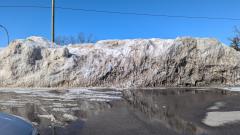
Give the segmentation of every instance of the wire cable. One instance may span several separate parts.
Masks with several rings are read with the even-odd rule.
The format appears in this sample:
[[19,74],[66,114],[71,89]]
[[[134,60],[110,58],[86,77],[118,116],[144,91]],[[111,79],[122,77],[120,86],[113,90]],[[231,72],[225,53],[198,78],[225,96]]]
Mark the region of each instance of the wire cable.
[[2,28],[5,32],[7,36],[7,41],[9,46],[10,40],[10,39],[8,31],[6,27],[0,24],[0,28]]
[[[159,17],[177,18],[190,19],[200,19],[213,20],[217,20],[234,21],[240,21],[240,18],[221,17],[216,17],[198,16],[192,16],[176,15],[158,14],[143,13],[131,12],[123,12],[117,11],[101,10],[89,9],[79,8],[75,8],[65,7],[57,6],[56,9],[67,10],[78,11],[89,12],[102,13],[113,14],[130,15],[142,16]],[[52,7],[48,6],[35,6],[29,5],[31,6],[0,6],[0,8],[35,8],[48,9]]]

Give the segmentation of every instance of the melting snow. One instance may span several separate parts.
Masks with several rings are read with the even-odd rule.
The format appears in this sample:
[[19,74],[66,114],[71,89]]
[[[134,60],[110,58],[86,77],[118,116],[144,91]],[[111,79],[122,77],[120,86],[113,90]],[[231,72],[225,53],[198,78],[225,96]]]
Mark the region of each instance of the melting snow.
[[223,88],[224,90],[235,91],[240,91],[240,87],[227,87]]
[[28,94],[25,96],[38,97],[42,97],[47,100],[51,101],[52,100],[62,99],[65,100],[84,99],[91,101],[105,101],[118,100],[122,99],[121,94],[121,92],[117,91],[102,91],[83,89],[69,89],[62,92],[64,93],[56,93],[50,92],[54,90],[44,89],[40,90],[36,89],[0,89],[0,92],[13,92],[19,94]]
[[240,111],[231,111],[227,112],[208,112],[206,117],[203,121],[203,123],[209,126],[214,127],[222,126],[226,124],[230,124],[232,123],[239,122],[240,120]]

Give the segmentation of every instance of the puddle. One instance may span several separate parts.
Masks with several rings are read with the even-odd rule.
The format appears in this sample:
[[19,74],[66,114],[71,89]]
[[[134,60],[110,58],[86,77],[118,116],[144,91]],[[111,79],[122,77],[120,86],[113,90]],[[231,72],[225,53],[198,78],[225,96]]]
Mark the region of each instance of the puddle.
[[158,89],[136,90],[126,91],[122,93],[118,91],[110,89],[68,89],[64,90],[44,89],[0,89],[0,111],[21,116],[32,122],[39,130],[42,135],[117,135],[157,135],[161,134],[168,135],[213,135],[240,134],[239,124],[240,116],[240,97],[238,93],[221,90],[203,88],[205,89],[169,89]]
[[179,89],[145,90],[131,90],[131,92],[126,92],[124,93],[127,98],[132,105],[144,112],[146,116],[150,119],[154,121],[159,121],[163,125],[171,129],[176,132],[180,135],[224,135],[234,133],[234,134],[240,133],[240,129],[236,128],[228,128],[238,126],[239,119],[238,117],[240,109],[240,98],[239,93],[234,92],[234,93],[225,90],[211,89],[198,90],[194,89],[190,89],[178,88]]
[[[84,89],[55,90],[47,89],[40,90],[36,89],[33,90],[29,89],[0,89],[0,111],[16,115],[23,117],[27,119],[37,126],[41,134],[45,135],[50,135],[55,134],[60,130],[67,128],[71,128],[77,125],[82,126],[82,124],[73,124],[78,122],[83,123],[88,118],[112,107],[110,103],[111,101],[117,102],[122,100],[122,94],[118,91],[114,91],[110,90],[106,91],[99,91]],[[74,130],[79,129],[78,127]]]

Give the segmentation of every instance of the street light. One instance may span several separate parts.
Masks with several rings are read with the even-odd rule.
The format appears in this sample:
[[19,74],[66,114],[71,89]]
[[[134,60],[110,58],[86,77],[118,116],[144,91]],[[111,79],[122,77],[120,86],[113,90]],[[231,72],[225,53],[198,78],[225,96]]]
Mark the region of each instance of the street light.
[[8,44],[8,46],[10,41],[9,34],[7,28],[0,24],[0,28],[2,28],[5,32],[7,36]]

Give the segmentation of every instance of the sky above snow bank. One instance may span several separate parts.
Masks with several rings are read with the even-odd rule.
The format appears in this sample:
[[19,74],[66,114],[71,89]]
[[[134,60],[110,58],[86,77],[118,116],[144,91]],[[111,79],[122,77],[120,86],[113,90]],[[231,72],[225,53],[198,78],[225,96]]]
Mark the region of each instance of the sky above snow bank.
[[[232,31],[235,25],[240,25],[240,21],[228,20],[191,19],[145,16],[140,16],[121,14],[112,14],[76,11],[56,9],[56,35],[75,35],[80,32],[88,34],[92,33],[97,40],[106,39],[115,39],[138,38],[151,38],[155,37],[160,38],[174,38],[178,36],[210,37],[214,37],[225,43],[229,43],[227,39],[233,35]],[[103,10],[125,12],[130,12],[154,14],[159,14],[187,16],[200,16],[215,17],[236,18],[240,18],[239,10],[240,0],[167,0],[56,0],[56,6],[76,8],[80,8],[98,10]],[[18,38],[25,38],[33,35],[42,36],[50,39],[51,25],[51,9],[27,8],[6,8],[0,7],[0,24],[6,26],[9,31],[11,40]],[[51,6],[51,0],[1,0],[0,2],[0,6],[17,6],[22,5]],[[6,37],[2,30],[0,30],[0,45],[2,46],[6,45],[7,41]]]

